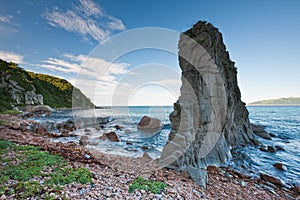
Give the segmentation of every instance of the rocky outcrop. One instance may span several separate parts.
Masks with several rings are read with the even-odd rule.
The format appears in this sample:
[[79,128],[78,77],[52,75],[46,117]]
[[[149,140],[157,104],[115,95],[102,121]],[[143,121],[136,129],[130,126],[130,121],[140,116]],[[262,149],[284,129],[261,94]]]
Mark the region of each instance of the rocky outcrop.
[[260,125],[257,125],[251,124],[251,127],[253,131],[255,134],[256,135],[262,138],[270,140],[272,139],[270,134],[264,129],[266,128]]
[[32,91],[27,91],[25,94],[25,105],[32,105],[39,104],[43,105],[43,95],[39,94],[36,94],[34,90]]
[[205,187],[207,179],[206,174],[206,169],[208,165],[218,166],[226,161],[230,156],[230,149],[237,146],[251,144],[256,141],[248,118],[248,112],[244,104],[241,100],[241,96],[237,81],[237,71],[227,52],[220,31],[207,22],[198,21],[192,28],[181,35],[179,43],[179,63],[182,70],[182,78],[181,95],[178,100],[174,105],[174,111],[170,114],[171,128],[171,132],[167,143],[163,150],[159,163],[161,167],[167,167],[181,171],[184,171],[196,181],[201,186]]

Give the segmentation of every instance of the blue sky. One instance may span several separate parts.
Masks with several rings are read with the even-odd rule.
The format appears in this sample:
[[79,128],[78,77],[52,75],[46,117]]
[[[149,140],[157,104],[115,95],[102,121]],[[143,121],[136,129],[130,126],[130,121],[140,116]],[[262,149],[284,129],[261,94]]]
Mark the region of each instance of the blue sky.
[[[247,103],[264,99],[294,96],[300,96],[299,84],[300,66],[299,54],[300,34],[300,0],[257,0],[241,1],[237,0],[219,1],[215,0],[209,1],[198,0],[186,2],[182,1],[134,0],[130,1],[112,0],[107,1],[89,0],[66,1],[54,0],[49,1],[29,0],[0,0],[0,58],[19,63],[24,68],[35,72],[51,74],[67,79],[79,86],[97,104],[109,104],[110,101],[101,90],[99,85],[95,95],[91,97],[92,91],[88,92],[89,84],[84,87],[76,83],[78,71],[85,66],[83,63],[88,56],[101,42],[115,35],[135,28],[152,27],[158,27],[170,29],[181,32],[186,30],[199,20],[207,20],[216,26],[223,34],[224,39],[231,56],[238,68],[239,85],[242,92],[242,99]],[[112,85],[126,79],[123,74],[128,74],[135,68],[148,63],[158,63],[172,68],[175,72],[180,73],[177,61],[177,56],[168,52],[146,49],[146,50],[130,52],[117,59],[104,76],[107,89],[111,91],[116,89]],[[172,92],[156,85],[150,84],[144,87],[135,88],[130,97],[130,104],[135,105],[154,104],[152,105],[166,104],[170,105],[176,100],[178,91]],[[92,63],[97,66],[108,63],[100,57]],[[154,74],[158,72],[149,70],[148,74]],[[138,79],[145,78],[141,76],[134,76]],[[167,81],[161,79],[161,83]],[[99,84],[94,82],[90,84]]]

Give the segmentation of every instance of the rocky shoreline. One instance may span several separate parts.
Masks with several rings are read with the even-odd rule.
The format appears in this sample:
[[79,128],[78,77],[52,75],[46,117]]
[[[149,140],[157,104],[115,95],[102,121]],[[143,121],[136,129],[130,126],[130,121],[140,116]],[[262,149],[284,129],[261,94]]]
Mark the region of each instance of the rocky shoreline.
[[[92,174],[92,184],[81,184],[73,183],[65,185],[62,190],[66,197],[72,199],[300,199],[300,189],[297,185],[291,188],[284,187],[280,182],[276,182],[276,178],[265,175],[254,179],[229,168],[209,166],[207,169],[208,173],[208,181],[207,188],[203,189],[198,185],[183,172],[179,172],[163,168],[158,168],[157,161],[150,158],[146,154],[141,158],[132,158],[109,155],[99,153],[92,149],[88,149],[73,142],[63,143],[50,141],[51,134],[42,134],[38,132],[33,132],[27,129],[28,125],[32,122],[23,119],[17,115],[0,115],[0,120],[5,123],[0,126],[0,139],[5,140],[12,141],[18,144],[27,145],[40,146],[42,150],[46,150],[52,154],[59,154],[69,160],[71,166],[80,166],[88,168]],[[145,190],[136,190],[132,193],[128,193],[129,185],[138,175],[146,179],[164,182],[168,185],[160,194],[154,194]],[[2,195],[0,199],[14,199],[14,197]]]

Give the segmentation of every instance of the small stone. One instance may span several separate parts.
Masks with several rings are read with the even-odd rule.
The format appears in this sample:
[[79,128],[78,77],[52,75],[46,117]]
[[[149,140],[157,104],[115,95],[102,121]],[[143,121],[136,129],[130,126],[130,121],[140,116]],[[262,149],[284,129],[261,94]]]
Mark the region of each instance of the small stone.
[[243,187],[247,186],[247,183],[245,181],[241,180],[240,185]]
[[275,169],[286,171],[287,169],[287,167],[281,163],[276,163],[272,165],[275,167],[273,168],[277,168]]
[[300,195],[300,186],[296,184],[294,184],[292,188],[293,191]]
[[121,130],[125,127],[119,125],[115,125],[116,130]]
[[276,150],[280,151],[284,151],[285,150],[282,146],[276,145],[275,146]]
[[87,154],[83,155],[85,156],[85,159],[90,159],[91,157],[91,156]]
[[218,172],[218,167],[214,166],[208,166],[207,169],[207,171],[216,172]]
[[91,132],[91,130],[86,128],[85,127],[84,132]]
[[20,129],[20,125],[19,124],[15,124],[10,127],[10,128],[14,130],[19,130]]
[[227,173],[225,173],[225,177],[229,178],[233,178],[233,176],[231,174]]
[[82,136],[81,137],[79,143],[79,145],[84,146],[88,145],[87,144],[88,136],[84,136],[86,135]]
[[149,150],[151,148],[147,146],[142,146],[141,149],[145,151],[145,150]]

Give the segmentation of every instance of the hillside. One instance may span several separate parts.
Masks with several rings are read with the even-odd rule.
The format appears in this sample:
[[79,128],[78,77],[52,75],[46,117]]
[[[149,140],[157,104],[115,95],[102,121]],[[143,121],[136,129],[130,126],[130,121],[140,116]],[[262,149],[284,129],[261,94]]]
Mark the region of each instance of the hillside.
[[90,100],[78,89],[72,86],[68,81],[52,76],[43,74],[39,74],[27,71],[20,67],[14,63],[9,63],[5,61],[0,59],[0,111],[10,109],[14,106],[37,105],[41,104],[48,105],[53,108],[68,108],[72,107],[72,100],[73,88],[77,95],[77,100],[79,99],[84,107],[94,107]]
[[273,99],[265,100],[254,102],[249,104],[250,106],[253,105],[300,105],[300,97],[288,97],[290,98],[285,98]]

